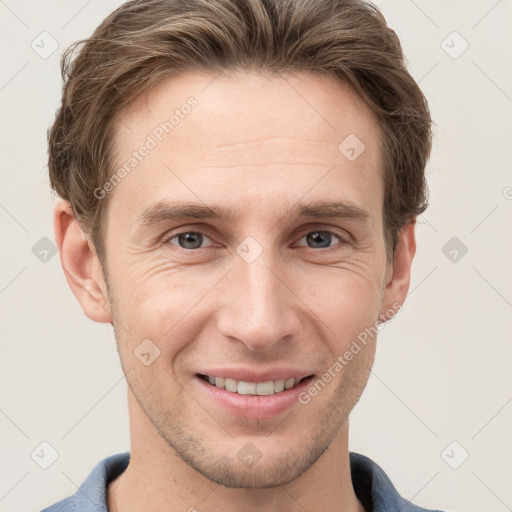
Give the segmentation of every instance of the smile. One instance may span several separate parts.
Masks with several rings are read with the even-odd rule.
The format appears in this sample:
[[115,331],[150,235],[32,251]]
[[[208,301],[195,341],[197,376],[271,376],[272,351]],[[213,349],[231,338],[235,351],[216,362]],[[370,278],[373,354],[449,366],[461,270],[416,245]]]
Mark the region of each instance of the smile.
[[285,379],[280,379],[257,383],[253,382],[240,381],[230,378],[225,378],[217,376],[200,375],[199,376],[211,384],[211,385],[224,390],[242,395],[251,395],[266,396],[280,393],[286,390],[292,389],[306,378],[298,379],[293,378]]

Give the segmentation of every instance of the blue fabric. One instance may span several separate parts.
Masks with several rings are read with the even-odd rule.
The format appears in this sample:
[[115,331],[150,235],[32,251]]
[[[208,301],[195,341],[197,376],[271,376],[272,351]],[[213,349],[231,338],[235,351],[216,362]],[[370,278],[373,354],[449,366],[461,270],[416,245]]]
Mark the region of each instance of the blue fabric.
[[[438,510],[429,510],[415,506],[400,496],[390,480],[381,467],[367,457],[357,453],[351,452],[350,457],[351,472],[353,485],[356,494],[367,512],[443,512]],[[107,505],[107,485],[124,471],[128,465],[131,453],[126,452],[107,457],[97,464],[77,491],[72,495],[43,510],[42,512],[108,512]]]

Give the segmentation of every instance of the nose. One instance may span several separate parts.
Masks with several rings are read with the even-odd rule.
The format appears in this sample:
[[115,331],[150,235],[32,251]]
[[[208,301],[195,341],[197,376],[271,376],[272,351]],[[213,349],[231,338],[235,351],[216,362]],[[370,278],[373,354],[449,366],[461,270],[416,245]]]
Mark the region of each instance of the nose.
[[236,255],[234,259],[234,268],[227,275],[222,288],[223,304],[217,316],[218,328],[225,337],[238,340],[252,351],[268,351],[278,344],[297,336],[299,332],[300,322],[297,306],[297,299],[286,281],[283,264],[277,264],[273,256],[264,251],[255,262],[248,263]]

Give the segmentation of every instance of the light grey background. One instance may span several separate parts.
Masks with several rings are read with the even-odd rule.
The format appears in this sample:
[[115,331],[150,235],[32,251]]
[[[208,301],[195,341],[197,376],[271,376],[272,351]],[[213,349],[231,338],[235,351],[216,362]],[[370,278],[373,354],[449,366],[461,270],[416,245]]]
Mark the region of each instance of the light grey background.
[[[374,373],[351,419],[351,450],[368,455],[384,468],[402,495],[421,506],[464,512],[512,510],[512,442],[510,434],[512,419],[511,339],[512,314],[512,230],[511,126],[512,122],[512,4],[510,0],[452,1],[392,0],[377,2],[401,38],[412,72],[428,97],[436,127],[434,152],[428,169],[432,205],[420,219],[417,231],[418,251],[414,265],[410,295],[401,314],[385,327],[379,339]],[[102,457],[129,449],[126,386],[117,355],[111,326],[93,323],[83,315],[63,276],[58,255],[45,254],[44,236],[53,241],[52,204],[46,169],[46,133],[58,104],[61,86],[58,62],[62,51],[70,42],[89,35],[102,19],[122,2],[116,1],[26,1],[0,0],[1,74],[0,78],[1,168],[0,222],[2,231],[0,289],[1,314],[0,511],[36,511],[74,492]],[[59,456],[48,469],[41,469],[42,459],[31,453],[52,453],[42,442],[50,443]],[[52,42],[44,30],[58,43],[58,49],[44,60],[39,54],[50,51]],[[470,457],[457,469],[451,469],[461,463],[466,451]],[[442,249],[455,236],[455,245]],[[468,248],[462,257],[461,244]]]

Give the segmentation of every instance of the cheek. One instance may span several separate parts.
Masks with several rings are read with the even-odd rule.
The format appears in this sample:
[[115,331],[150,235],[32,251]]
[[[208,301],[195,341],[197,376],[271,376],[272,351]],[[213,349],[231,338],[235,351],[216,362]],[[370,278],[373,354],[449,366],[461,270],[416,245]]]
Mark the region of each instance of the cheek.
[[161,316],[161,312],[164,308],[167,316],[181,306],[182,302],[176,301],[176,297],[183,297],[187,283],[179,278],[179,272],[176,266],[160,259],[148,257],[142,254],[136,257],[119,258],[111,273],[112,277],[111,282],[115,297],[119,315],[123,316],[126,322],[136,326],[146,319],[157,319]]
[[[314,291],[306,303],[310,307],[314,314],[307,312],[311,322],[315,322],[320,330],[317,335],[317,348],[321,347],[325,354],[324,364],[326,369],[330,367],[341,357],[343,362],[349,361],[349,366],[343,366],[344,379],[349,379],[351,384],[345,381],[347,386],[356,386],[357,382],[366,375],[374,353],[381,300],[381,293],[376,281],[354,272],[346,272],[338,269],[327,278],[320,279],[314,276],[308,278],[310,289]],[[352,350],[357,353],[357,358],[351,353],[345,357],[346,352]]]
[[[160,347],[169,362],[184,347],[201,334],[201,330],[219,307],[217,299],[227,307],[233,290],[225,288],[231,280],[221,280],[229,267],[224,266],[198,265],[185,267],[154,256],[141,254],[136,256],[119,254],[118,263],[113,267],[111,285],[114,293],[116,321],[126,328],[123,335],[131,350],[145,339],[150,339]],[[368,256],[334,265],[285,266],[282,278],[293,293],[288,294],[289,307],[294,309],[299,316],[310,319],[309,323],[318,326],[323,332],[322,337],[332,340],[328,345],[340,345],[339,349],[368,326],[373,325],[378,317],[381,295],[379,276],[380,269],[374,260]]]
[[126,352],[131,351],[143,340],[149,339],[160,347],[162,358],[171,363],[180,350],[199,336],[201,327],[208,315],[204,308],[212,306],[212,292],[223,273],[202,270],[198,267],[193,271],[186,272],[177,265],[155,259],[140,264],[136,262],[130,264],[123,276],[120,271],[116,276],[116,281],[112,283],[114,298],[115,321],[124,327],[122,334]]
[[344,332],[349,327],[357,328],[359,326],[365,327],[368,322],[374,322],[379,316],[382,292],[380,281],[370,269],[345,265],[344,267],[330,268],[328,272],[313,273],[303,278],[303,282],[301,295],[306,298],[305,302],[315,312],[337,333]]

